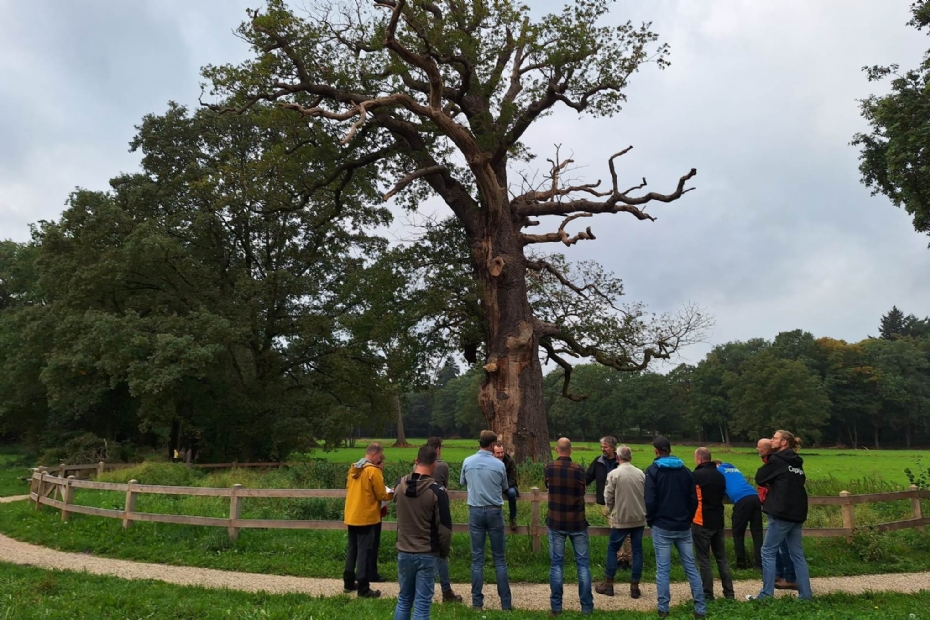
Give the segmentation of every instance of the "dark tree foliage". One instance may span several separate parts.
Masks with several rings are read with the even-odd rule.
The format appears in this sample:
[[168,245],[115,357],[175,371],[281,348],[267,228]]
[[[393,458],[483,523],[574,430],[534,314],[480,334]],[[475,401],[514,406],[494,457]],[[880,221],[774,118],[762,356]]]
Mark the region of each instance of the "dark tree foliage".
[[[890,78],[890,93],[881,96],[873,95],[861,101],[862,116],[870,124],[870,132],[855,134],[852,144],[860,148],[860,169],[863,184],[872,189],[873,195],[880,193],[888,197],[896,206],[904,208],[912,218],[914,229],[922,233],[930,233],[930,54],[925,54],[917,68],[901,71],[899,65],[863,67],[870,81],[881,81]],[[912,18],[907,24],[922,30],[927,27],[930,16],[930,1],[920,0],[911,4]]]

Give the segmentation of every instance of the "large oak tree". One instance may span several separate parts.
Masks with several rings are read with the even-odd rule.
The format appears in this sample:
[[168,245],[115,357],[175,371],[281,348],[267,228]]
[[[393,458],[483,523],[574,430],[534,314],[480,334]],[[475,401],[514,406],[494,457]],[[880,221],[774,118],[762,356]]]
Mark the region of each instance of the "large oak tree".
[[[623,307],[615,303],[619,290],[601,291],[594,282],[575,282],[552,262],[529,254],[529,246],[548,243],[571,244],[596,238],[590,228],[573,234],[566,229],[575,219],[603,213],[624,213],[638,220],[655,219],[644,210],[650,202],[673,202],[683,195],[696,170],[687,171],[669,193],[644,192],[645,179],[622,187],[615,161],[631,149],[625,147],[606,161],[611,176],[606,186],[569,180],[572,160],[555,155],[538,183],[529,175],[516,175],[515,166],[532,158],[522,140],[533,124],[560,107],[579,114],[607,116],[620,111],[630,76],[646,63],[665,67],[667,50],[647,24],[607,26],[608,0],[577,0],[558,13],[535,18],[528,7],[509,0],[357,0],[341,4],[315,3],[299,16],[279,0],[271,0],[265,10],[251,12],[238,33],[252,45],[255,57],[239,65],[205,68],[215,111],[245,113],[259,103],[272,102],[331,128],[342,126],[344,149],[340,171],[376,167],[387,180],[383,200],[394,198],[412,208],[428,196],[436,196],[448,206],[466,236],[474,276],[480,288],[485,373],[478,400],[486,419],[519,458],[548,459],[550,453],[543,403],[540,349],[565,369],[571,366],[566,357],[589,358],[619,370],[643,370],[651,360],[669,357],[700,330],[706,319],[694,308],[651,322],[639,306]],[[551,277],[586,303],[603,307],[599,329],[582,333],[583,321],[538,316],[532,311],[528,273]],[[530,233],[525,231],[552,218],[562,218],[552,232]]]

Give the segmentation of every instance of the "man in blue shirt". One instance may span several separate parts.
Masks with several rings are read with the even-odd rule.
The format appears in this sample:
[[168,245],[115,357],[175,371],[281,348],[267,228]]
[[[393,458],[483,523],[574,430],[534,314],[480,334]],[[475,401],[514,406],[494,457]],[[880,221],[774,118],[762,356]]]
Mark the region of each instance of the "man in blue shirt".
[[482,430],[479,439],[479,451],[474,455],[466,458],[463,464],[459,483],[467,488],[467,503],[469,507],[469,529],[471,541],[472,561],[471,569],[472,607],[482,610],[484,601],[483,590],[485,555],[485,540],[489,537],[495,567],[497,588],[503,610],[512,610],[512,601],[505,555],[505,533],[503,511],[504,496],[509,486],[504,463],[493,456],[493,445],[497,440],[497,435],[491,430]]
[[[732,464],[717,460],[717,468],[724,476],[726,484],[726,495],[734,506],[732,516],[732,529],[737,565],[738,569],[747,569],[751,567],[761,570],[761,549],[763,540],[762,505],[755,488],[750,485],[740,470]],[[746,556],[745,545],[745,537],[747,524],[751,532],[753,543],[753,559],[751,564]]]

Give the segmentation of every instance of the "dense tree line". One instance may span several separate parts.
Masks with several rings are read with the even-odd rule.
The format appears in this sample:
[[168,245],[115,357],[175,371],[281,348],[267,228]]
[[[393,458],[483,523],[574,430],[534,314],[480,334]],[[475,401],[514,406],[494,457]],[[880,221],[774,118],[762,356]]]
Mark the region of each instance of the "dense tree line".
[[[718,345],[697,365],[682,364],[668,372],[617,373],[596,364],[576,366],[572,383],[578,396],[575,400],[561,398],[562,369],[556,368],[545,376],[546,411],[550,434],[594,442],[608,433],[630,442],[660,433],[685,439],[718,443],[751,442],[780,428],[793,429],[811,444],[880,447],[907,447],[930,444],[930,321],[902,313],[896,306],[881,319],[878,335],[853,344],[827,337],[817,338],[802,329],[778,334],[773,340],[755,339]],[[483,420],[473,406],[477,374],[473,370],[457,376],[455,364],[447,364],[442,378],[431,390],[407,395],[405,413],[409,425],[420,435],[473,436]]]

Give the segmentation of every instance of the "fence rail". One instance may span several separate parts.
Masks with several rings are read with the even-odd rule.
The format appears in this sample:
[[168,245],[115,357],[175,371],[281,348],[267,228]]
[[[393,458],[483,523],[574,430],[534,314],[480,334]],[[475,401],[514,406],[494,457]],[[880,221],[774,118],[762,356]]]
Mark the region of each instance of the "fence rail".
[[[38,511],[43,504],[61,510],[61,521],[68,521],[72,513],[120,519],[126,529],[135,521],[207,526],[227,528],[230,539],[236,540],[241,528],[324,530],[341,530],[345,527],[341,521],[266,519],[241,519],[241,503],[243,498],[279,498],[290,499],[323,498],[345,499],[346,489],[247,489],[237,484],[230,488],[182,487],[140,484],[134,479],[125,484],[78,479],[74,474],[67,477],[52,475],[43,468],[32,470],[30,497]],[[849,543],[857,530],[853,505],[867,503],[910,500],[912,518],[858,528],[882,532],[913,528],[924,530],[930,519],[922,516],[921,499],[930,499],[930,491],[921,490],[912,485],[908,491],[854,495],[844,490],[837,496],[810,496],[809,505],[841,506],[843,517],[843,528],[804,528],[804,535],[811,537],[845,537]],[[225,497],[230,499],[229,516],[225,518],[140,512],[136,510],[136,498],[143,494]],[[540,518],[540,505],[548,501],[548,494],[533,486],[528,494],[531,505],[531,522],[529,526],[519,526],[509,534],[532,536],[532,549],[537,552],[541,548],[540,538],[546,534],[547,528]],[[123,510],[97,508],[74,503],[76,489],[85,489],[123,492],[126,496]],[[594,536],[609,536],[610,527],[589,527],[589,533]],[[467,492],[449,490],[450,500],[467,500]],[[453,532],[468,533],[468,524],[453,524]],[[384,521],[383,530],[396,531],[396,523]],[[586,503],[595,504],[595,495],[587,494]],[[733,533],[727,528],[727,537]],[[651,536],[648,528],[644,535]]]

